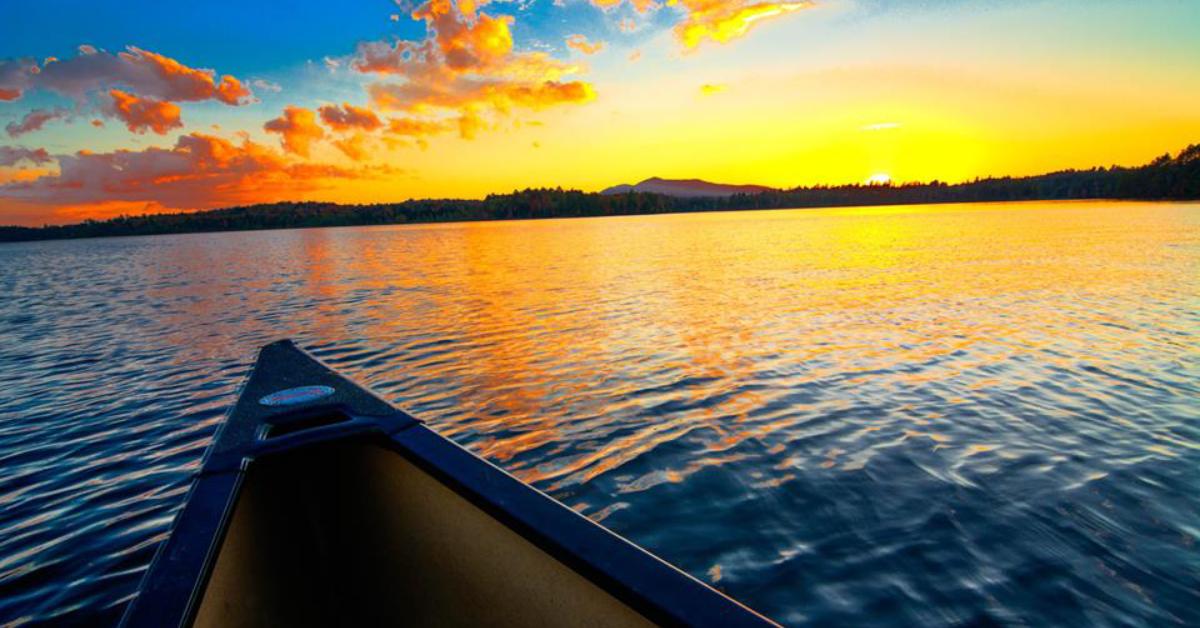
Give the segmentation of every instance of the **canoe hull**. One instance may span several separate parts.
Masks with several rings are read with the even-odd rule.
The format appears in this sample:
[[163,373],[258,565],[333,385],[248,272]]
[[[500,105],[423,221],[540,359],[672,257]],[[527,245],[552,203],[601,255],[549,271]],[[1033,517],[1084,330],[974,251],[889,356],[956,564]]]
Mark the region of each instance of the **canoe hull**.
[[[166,544],[161,548],[123,622],[124,626],[407,625],[771,625],[766,619],[491,465],[319,363],[288,341],[265,346],[231,414],[217,436]],[[326,386],[334,392],[290,405],[268,406],[259,400],[303,386]]]

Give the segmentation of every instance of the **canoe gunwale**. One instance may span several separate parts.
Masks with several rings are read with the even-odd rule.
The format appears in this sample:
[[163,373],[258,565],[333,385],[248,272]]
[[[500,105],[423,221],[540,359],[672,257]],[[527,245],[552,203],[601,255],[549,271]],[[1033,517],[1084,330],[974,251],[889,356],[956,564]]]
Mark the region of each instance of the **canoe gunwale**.
[[[125,613],[121,626],[187,626],[194,620],[251,464],[255,459],[344,439],[365,439],[402,457],[525,539],[656,624],[705,626],[774,625],[771,621],[562,504],[446,438],[337,373],[286,340],[264,346],[252,371],[244,382],[237,403],[219,429],[170,532],[143,579],[140,592]],[[263,394],[299,384],[328,384],[339,391],[334,398],[296,408],[269,409],[257,403]],[[331,413],[340,414],[342,420],[265,439],[270,426],[305,420]]]

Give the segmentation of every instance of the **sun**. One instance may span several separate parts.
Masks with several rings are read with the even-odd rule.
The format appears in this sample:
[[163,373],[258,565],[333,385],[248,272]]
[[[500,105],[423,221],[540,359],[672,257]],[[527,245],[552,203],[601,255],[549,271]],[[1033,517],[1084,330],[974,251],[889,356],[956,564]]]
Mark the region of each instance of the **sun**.
[[872,175],[865,180],[865,184],[870,185],[887,185],[891,183],[892,179],[890,175],[886,173],[877,173]]

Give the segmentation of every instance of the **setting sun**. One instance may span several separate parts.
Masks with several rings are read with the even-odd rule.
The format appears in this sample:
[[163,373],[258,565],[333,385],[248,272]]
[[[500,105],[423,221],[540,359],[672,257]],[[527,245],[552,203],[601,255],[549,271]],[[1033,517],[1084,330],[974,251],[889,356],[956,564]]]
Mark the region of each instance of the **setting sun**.
[[865,180],[865,183],[869,185],[886,185],[891,183],[892,179],[890,175],[885,173],[877,173],[872,175]]

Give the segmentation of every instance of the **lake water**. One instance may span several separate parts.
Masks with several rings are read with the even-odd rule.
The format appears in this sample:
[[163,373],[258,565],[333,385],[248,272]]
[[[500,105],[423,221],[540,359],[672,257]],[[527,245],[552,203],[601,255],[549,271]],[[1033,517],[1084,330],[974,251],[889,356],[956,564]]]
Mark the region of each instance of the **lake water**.
[[1174,625],[1200,621],[1200,204],[1033,203],[758,212],[206,234],[0,245],[0,624],[48,623],[115,624],[169,527],[218,423],[260,344],[289,336],[485,458],[784,624],[945,626],[989,621],[1011,624]]

